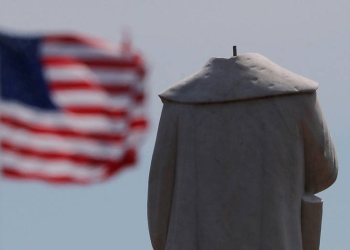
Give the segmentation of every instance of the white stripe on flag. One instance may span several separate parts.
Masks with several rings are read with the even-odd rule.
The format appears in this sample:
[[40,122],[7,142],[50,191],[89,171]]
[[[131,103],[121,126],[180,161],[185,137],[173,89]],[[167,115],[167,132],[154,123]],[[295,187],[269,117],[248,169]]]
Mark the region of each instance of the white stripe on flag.
[[107,108],[112,109],[110,110],[116,109],[120,110],[121,109],[132,109],[131,105],[132,103],[132,97],[130,94],[116,95],[111,95],[106,93],[102,91],[78,90],[73,90],[69,91],[54,91],[53,98],[55,102],[61,106],[70,106],[70,105],[87,107],[91,106],[95,106]]
[[44,73],[47,79],[51,81],[89,81],[98,82],[104,85],[108,85],[118,83],[133,83],[139,79],[139,77],[135,71],[136,70],[126,70],[104,69],[100,69],[86,68],[82,66],[77,66],[48,66],[44,68]]
[[116,47],[114,48],[111,47],[107,49],[104,49],[85,46],[87,45],[72,44],[60,42],[45,42],[41,48],[41,54],[44,56],[62,56],[73,57],[79,59],[97,59],[110,60],[125,61],[129,61],[132,55],[125,53],[120,53],[120,49]]
[[37,150],[41,152],[49,152],[58,153],[62,152],[72,154],[78,154],[83,156],[99,158],[107,160],[116,160],[122,157],[126,149],[125,144],[128,142],[124,141],[117,143],[108,143],[106,142],[88,139],[69,138],[51,135],[31,133],[23,130],[14,129],[4,124],[1,127],[0,134],[2,141],[8,141],[15,146],[19,148],[23,147],[28,149]]
[[60,111],[42,111],[38,109],[36,110],[33,108],[26,107],[22,104],[15,103],[2,101],[0,108],[1,110],[1,114],[31,125],[42,126],[65,129],[66,128],[79,131],[86,132],[101,132],[120,133],[124,133],[128,128],[128,123],[125,118],[117,119],[110,119],[102,115],[83,116],[60,113]]
[[40,158],[22,157],[21,155],[3,150],[7,153],[2,153],[2,165],[14,170],[18,170],[21,172],[29,173],[30,174],[37,173],[41,175],[46,175],[50,177],[68,176],[79,179],[86,179],[99,180],[103,175],[105,170],[100,166],[90,166],[85,164],[83,165],[75,164],[71,162],[67,161],[48,161],[44,159]]

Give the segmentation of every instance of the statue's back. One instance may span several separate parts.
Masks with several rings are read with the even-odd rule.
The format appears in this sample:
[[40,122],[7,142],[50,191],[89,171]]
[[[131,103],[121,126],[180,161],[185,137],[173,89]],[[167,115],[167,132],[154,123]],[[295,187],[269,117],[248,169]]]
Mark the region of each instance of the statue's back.
[[204,103],[169,100],[163,97],[164,104],[150,173],[148,211],[150,232],[154,250],[178,250],[189,249],[193,250],[258,249],[265,250],[280,249],[302,250],[301,203],[305,190],[314,193],[321,191],[333,183],[336,177],[336,169],[334,148],[318,105],[314,90],[296,94],[276,95],[221,102]]

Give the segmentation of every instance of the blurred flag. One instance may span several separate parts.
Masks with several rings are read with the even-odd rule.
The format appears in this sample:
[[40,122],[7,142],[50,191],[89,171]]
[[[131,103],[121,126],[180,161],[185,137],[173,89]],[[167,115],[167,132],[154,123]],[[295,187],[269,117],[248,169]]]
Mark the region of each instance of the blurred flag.
[[1,131],[1,158],[2,174],[6,177],[24,179],[33,179],[47,181],[53,183],[76,183],[85,184],[105,180],[122,168],[135,164],[139,143],[147,125],[144,110],[144,88],[145,66],[141,55],[130,48],[130,44],[122,44],[118,47],[97,39],[78,35],[55,35],[32,37],[19,37],[0,34]]

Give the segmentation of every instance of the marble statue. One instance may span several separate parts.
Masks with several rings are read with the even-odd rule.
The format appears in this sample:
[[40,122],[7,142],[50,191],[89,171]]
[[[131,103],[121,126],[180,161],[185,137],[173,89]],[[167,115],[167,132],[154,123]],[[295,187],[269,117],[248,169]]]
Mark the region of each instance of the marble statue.
[[155,250],[309,250],[318,249],[322,209],[322,200],[313,195],[327,188],[335,182],[337,175],[337,162],[333,144],[316,95],[317,83],[284,69],[259,54],[251,53],[226,59],[220,58],[211,58],[198,72],[169,88],[159,95],[164,105],[161,117],[150,170],[148,200],[148,217],[151,242]]

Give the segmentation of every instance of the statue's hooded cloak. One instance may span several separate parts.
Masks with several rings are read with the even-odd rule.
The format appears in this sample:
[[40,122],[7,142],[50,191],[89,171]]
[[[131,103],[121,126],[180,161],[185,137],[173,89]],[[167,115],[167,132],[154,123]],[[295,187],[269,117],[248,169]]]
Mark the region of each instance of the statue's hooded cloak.
[[148,215],[151,240],[154,250],[302,250],[302,243],[300,217],[301,209],[301,199],[304,193],[317,193],[327,188],[335,181],[337,174],[336,157],[332,141],[316,97],[317,83],[280,67],[261,55],[251,53],[227,59],[211,58],[200,71],[169,88],[159,95],[164,104],[150,171],[148,206]]

